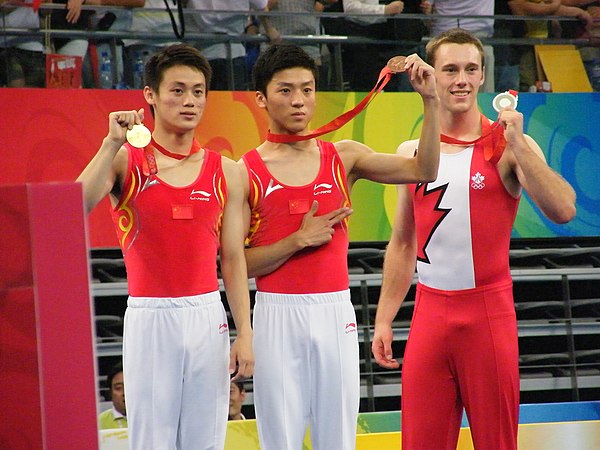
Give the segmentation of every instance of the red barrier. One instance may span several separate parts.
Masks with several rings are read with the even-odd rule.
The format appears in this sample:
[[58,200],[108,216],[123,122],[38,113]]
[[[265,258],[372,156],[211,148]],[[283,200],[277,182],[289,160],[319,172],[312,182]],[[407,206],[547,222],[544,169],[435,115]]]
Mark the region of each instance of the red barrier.
[[86,236],[81,187],[73,182],[64,183],[0,186],[0,407],[3,417],[0,423],[0,449],[80,449],[93,450],[98,448],[96,413],[96,376]]

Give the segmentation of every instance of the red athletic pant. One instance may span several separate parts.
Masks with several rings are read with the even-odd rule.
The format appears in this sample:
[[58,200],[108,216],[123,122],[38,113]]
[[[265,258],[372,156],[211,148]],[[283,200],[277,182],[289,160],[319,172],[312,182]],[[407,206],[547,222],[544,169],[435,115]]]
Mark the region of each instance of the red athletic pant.
[[416,302],[402,368],[402,450],[456,450],[463,406],[469,419],[475,450],[517,450],[517,438],[519,402],[518,339],[511,280],[479,288],[457,291],[442,291],[418,284]]

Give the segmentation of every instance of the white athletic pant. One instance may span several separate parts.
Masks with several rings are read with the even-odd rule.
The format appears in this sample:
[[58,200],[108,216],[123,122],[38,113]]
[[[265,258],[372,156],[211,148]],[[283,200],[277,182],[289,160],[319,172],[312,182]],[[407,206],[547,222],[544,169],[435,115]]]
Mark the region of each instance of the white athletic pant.
[[128,424],[129,446],[130,450],[174,450],[209,449],[222,450],[224,446],[229,404],[229,337],[226,314],[218,291],[191,297],[169,298],[129,298],[125,315],[123,353],[124,379]]
[[348,290],[334,293],[297,295],[257,292],[253,318],[255,362],[254,387],[254,399],[261,450],[301,450],[307,425],[309,425],[313,450],[354,450],[356,443],[356,431],[360,394],[359,359],[356,318]]

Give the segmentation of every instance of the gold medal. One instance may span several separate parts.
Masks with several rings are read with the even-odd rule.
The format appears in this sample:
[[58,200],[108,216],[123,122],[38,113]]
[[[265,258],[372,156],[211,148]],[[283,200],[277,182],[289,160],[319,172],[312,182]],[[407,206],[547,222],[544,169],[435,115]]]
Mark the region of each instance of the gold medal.
[[405,67],[406,57],[404,56],[394,56],[387,62],[387,66],[389,70],[393,73],[398,73],[406,71]]
[[129,144],[137,148],[143,148],[148,145],[151,141],[151,133],[149,129],[142,124],[135,124],[132,128],[127,130],[126,134],[126,138]]

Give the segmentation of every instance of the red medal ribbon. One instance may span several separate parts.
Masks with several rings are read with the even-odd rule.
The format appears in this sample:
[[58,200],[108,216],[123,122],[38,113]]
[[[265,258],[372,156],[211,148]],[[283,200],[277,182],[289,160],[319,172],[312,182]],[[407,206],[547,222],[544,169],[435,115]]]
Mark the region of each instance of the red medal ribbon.
[[346,112],[324,125],[304,135],[273,134],[269,131],[265,140],[276,143],[283,143],[303,141],[325,134],[338,129],[344,125],[365,109],[370,102],[378,93],[382,91],[391,78],[393,73],[387,65],[381,71],[377,82],[373,88],[363,100],[352,109]]
[[152,138],[150,145],[144,147],[145,160],[142,163],[142,170],[145,176],[155,175],[158,172],[156,160],[153,150],[155,149],[166,156],[178,160],[182,160],[194,154],[199,152],[202,148],[196,139],[193,140],[191,149],[188,154],[180,154],[171,152],[160,145]]
[[441,142],[451,144],[468,146],[482,141],[484,148],[484,159],[496,165],[503,153],[506,143],[504,136],[504,129],[499,122],[490,123],[488,119],[481,113],[481,121],[482,135],[477,139],[469,141],[460,140],[443,134],[440,135]]
[[152,138],[151,145],[164,155],[173,159],[182,160],[194,154],[199,152],[202,148],[198,142],[194,139],[192,143],[192,146],[188,154],[183,154],[173,153],[169,151],[160,145]]
[[[488,120],[482,113],[481,118],[482,135],[477,139],[470,141],[462,141],[446,135],[441,135],[441,142],[459,145],[470,145],[482,141],[484,146],[484,157],[486,161],[490,161],[493,165],[497,163],[502,155],[506,145],[506,141],[504,137],[504,129],[499,122],[495,122],[491,125]],[[513,90],[506,91],[517,99],[518,97],[518,92]]]

